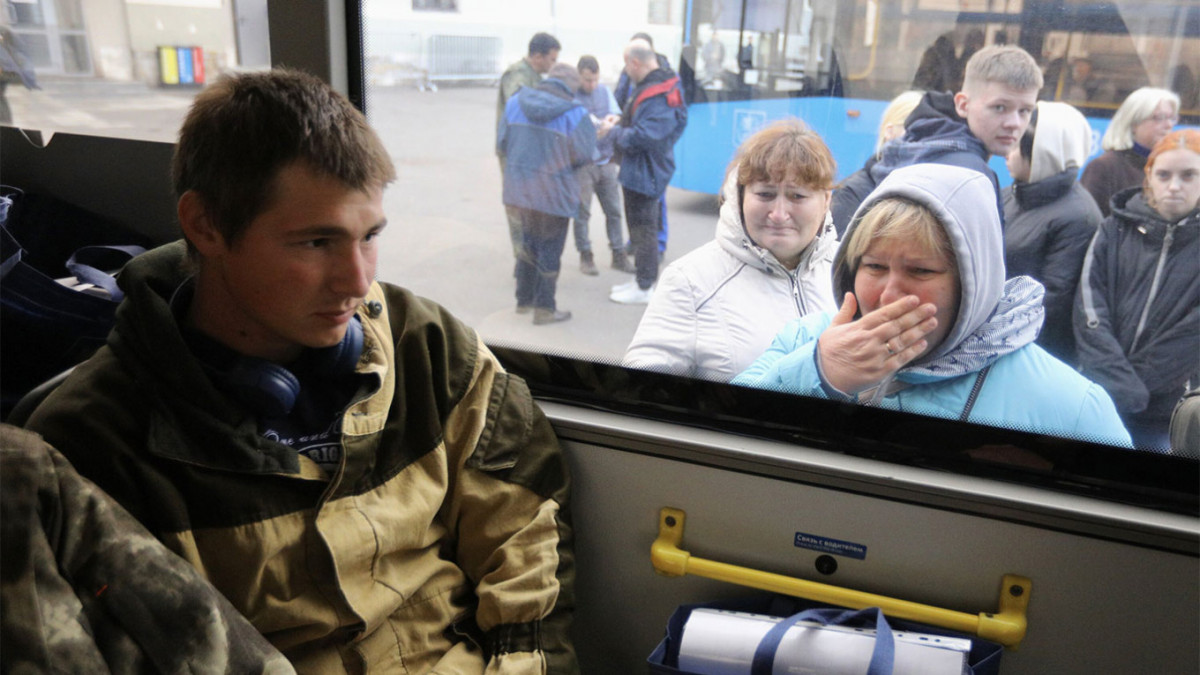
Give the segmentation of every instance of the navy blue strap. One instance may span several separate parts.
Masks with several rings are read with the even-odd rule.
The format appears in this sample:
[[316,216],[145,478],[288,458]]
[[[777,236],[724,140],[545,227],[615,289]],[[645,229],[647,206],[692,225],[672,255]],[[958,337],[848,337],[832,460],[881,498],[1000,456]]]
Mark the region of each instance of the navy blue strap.
[[812,621],[825,625],[842,625],[852,623],[862,623],[871,616],[875,616],[876,639],[867,675],[891,675],[894,659],[894,639],[890,628],[880,608],[868,608],[860,610],[814,609],[803,611],[775,624],[761,640],[756,650],[751,668],[751,675],[771,675],[778,646],[788,630],[800,621]]
[[127,261],[146,250],[139,246],[86,246],[77,250],[66,263],[65,268],[79,280],[104,289],[113,301],[119,302],[123,297],[123,293],[118,287],[113,275],[102,270],[111,269],[120,269]]

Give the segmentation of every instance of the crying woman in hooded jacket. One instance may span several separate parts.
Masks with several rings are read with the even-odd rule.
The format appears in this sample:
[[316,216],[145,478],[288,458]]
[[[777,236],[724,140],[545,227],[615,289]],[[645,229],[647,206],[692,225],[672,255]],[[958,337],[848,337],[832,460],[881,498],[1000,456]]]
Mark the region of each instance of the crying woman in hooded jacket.
[[995,195],[988,177],[974,170],[951,166],[911,165],[891,172],[860,206],[835,257],[832,282],[842,307],[835,314],[817,313],[790,323],[777,335],[769,350],[733,382],[793,393],[1129,447],[1129,438],[1106,391],[1033,343],[1043,321],[1042,285],[1030,277],[1005,278],[999,212],[990,207]]

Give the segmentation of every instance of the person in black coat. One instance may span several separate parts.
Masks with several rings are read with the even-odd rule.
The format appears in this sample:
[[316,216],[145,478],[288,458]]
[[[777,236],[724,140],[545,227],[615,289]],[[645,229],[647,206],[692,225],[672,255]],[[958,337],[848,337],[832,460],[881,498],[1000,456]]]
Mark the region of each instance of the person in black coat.
[[905,132],[905,121],[920,101],[923,95],[921,91],[910,90],[902,93],[892,100],[882,114],[875,151],[861,169],[841,181],[834,191],[830,211],[839,240],[845,231],[857,207],[876,186],[876,182],[869,171],[882,155],[884,148],[889,142],[899,139]]
[[1053,355],[1070,364],[1076,361],[1072,323],[1072,307],[1085,253],[1103,218],[1091,195],[1077,182],[1079,170],[1090,153],[1091,131],[1087,120],[1081,112],[1066,103],[1041,101],[1034,118],[1020,142],[1007,159],[1007,166],[1015,182],[1003,191],[1005,264],[1008,278],[1026,275],[1037,279],[1045,288],[1045,321],[1037,343]]
[[1112,214],[1102,225],[1086,254],[1074,311],[1074,325],[1080,372],[1107,389],[1138,448],[1169,452],[1169,424],[1173,408],[1188,389],[1200,381],[1200,157],[1200,130],[1186,129],[1171,133],[1155,145],[1147,161],[1145,187],[1120,191],[1112,198]]

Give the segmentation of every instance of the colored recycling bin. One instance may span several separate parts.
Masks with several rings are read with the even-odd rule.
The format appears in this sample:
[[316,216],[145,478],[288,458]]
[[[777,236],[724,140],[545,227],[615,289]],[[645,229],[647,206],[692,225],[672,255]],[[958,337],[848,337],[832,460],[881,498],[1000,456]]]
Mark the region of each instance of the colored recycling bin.
[[203,48],[196,46],[158,46],[158,52],[160,67],[160,84],[167,86],[196,86],[203,85],[205,81],[205,74]]

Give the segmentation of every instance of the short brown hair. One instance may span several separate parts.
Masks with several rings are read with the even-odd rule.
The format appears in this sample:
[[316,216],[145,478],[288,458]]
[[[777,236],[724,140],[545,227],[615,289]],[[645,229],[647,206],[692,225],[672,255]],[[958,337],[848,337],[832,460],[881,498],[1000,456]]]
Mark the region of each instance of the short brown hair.
[[772,123],[754,134],[741,144],[725,175],[736,174],[739,197],[746,185],[759,181],[784,182],[789,181],[818,190],[828,190],[833,187],[836,171],[836,163],[828,147],[820,136],[798,119],[788,119]]
[[1033,57],[1022,48],[1012,45],[993,45],[976,51],[968,61],[965,69],[962,90],[970,94],[978,87],[990,82],[1000,83],[1019,91],[1039,90],[1043,85],[1043,77],[1041,71]]
[[396,177],[395,168],[386,149],[361,112],[319,78],[296,70],[276,69],[271,71],[226,75],[198,94],[182,125],[172,164],[173,185],[177,197],[194,190],[200,197],[213,224],[229,245],[243,235],[250,222],[269,206],[280,169],[299,162],[354,189],[365,190],[392,182]]

